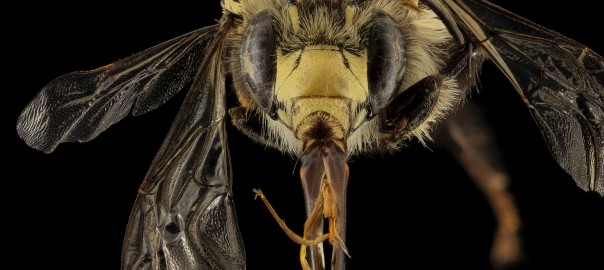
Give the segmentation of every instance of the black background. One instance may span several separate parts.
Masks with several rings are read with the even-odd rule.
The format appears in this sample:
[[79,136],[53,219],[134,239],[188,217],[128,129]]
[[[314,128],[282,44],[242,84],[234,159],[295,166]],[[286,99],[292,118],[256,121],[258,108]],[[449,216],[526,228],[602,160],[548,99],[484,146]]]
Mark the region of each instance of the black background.
[[[19,112],[43,86],[54,78],[70,71],[93,69],[203,26],[211,24],[220,16],[218,1],[208,1],[212,4],[180,5],[173,3],[124,7],[106,2],[76,6],[58,3],[46,6],[25,6],[15,8],[17,20],[3,23],[5,28],[4,82],[8,84],[3,93],[10,112],[5,126],[10,137],[4,178],[5,224],[9,254],[16,253],[28,259],[17,262],[64,269],[118,269],[123,235],[138,188],[178,109],[183,92],[159,109],[140,117],[128,117],[88,144],[71,143],[60,146],[53,154],[47,155],[27,147],[17,136],[14,125]],[[426,149],[414,143],[405,151],[398,154],[354,159],[350,164],[348,227],[348,246],[351,254],[350,269],[380,268],[431,269],[438,267],[453,267],[467,269],[489,269],[488,255],[495,223],[492,213],[483,196],[448,154],[436,148]],[[601,199],[578,188],[549,155],[545,144],[524,105],[503,76],[489,62],[483,69],[480,94],[474,94],[472,98],[485,105],[487,118],[493,125],[512,179],[511,190],[516,197],[524,225],[525,261],[514,269],[539,269],[550,266],[573,269],[599,269],[604,265],[604,205]],[[298,247],[286,238],[260,201],[253,201],[252,188],[262,188],[281,215],[295,231],[301,232],[304,219],[303,202],[296,161],[290,157],[254,144],[230,128],[231,147],[235,177],[234,195],[242,233],[246,245],[249,269],[298,269]],[[558,6],[549,1],[530,1],[532,7],[522,5],[528,1],[501,1],[495,1],[516,13],[564,34],[597,51],[603,52],[601,13],[597,8],[587,6],[590,1],[577,1]]]

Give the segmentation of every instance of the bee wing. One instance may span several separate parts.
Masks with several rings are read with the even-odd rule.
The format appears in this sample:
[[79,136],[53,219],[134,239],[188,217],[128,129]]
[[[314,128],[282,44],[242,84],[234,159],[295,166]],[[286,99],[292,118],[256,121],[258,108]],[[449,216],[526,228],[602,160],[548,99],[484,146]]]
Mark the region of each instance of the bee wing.
[[594,190],[604,195],[604,59],[600,56],[579,43],[518,16],[497,6],[482,0],[437,0],[445,6],[469,40],[484,50],[511,82],[528,107],[546,140],[551,152],[561,167],[572,176],[578,185],[585,190]]
[[109,65],[93,70],[68,73],[52,81],[44,87],[22,112],[17,121],[17,130],[20,137],[30,146],[47,153],[52,152],[59,143],[74,141],[86,142],[93,139],[110,126],[122,119],[131,111],[133,115],[143,114],[160,106],[191,81],[197,69],[208,41],[218,27],[210,26],[189,33],[153,47]]
[[245,251],[238,227],[231,192],[232,177],[230,159],[227,144],[225,120],[226,94],[222,58],[224,38],[229,27],[224,25],[207,51],[206,57],[202,62],[197,75],[170,131],[145,178],[131,214],[122,252],[122,269],[245,269]]

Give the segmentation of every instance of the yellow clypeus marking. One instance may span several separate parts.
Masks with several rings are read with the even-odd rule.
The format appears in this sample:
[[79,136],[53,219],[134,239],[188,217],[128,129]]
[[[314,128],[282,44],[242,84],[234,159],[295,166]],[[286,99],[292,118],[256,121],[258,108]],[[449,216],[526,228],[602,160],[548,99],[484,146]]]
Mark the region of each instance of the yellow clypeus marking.
[[321,111],[328,113],[335,118],[343,130],[338,130],[345,134],[350,128],[352,115],[357,105],[366,101],[368,94],[367,69],[367,56],[365,50],[359,54],[354,54],[331,45],[313,45],[284,55],[279,48],[277,52],[277,67],[275,95],[278,101],[285,105],[285,114],[280,114],[280,118],[285,122],[292,124],[291,128],[295,130],[302,121],[310,114]]

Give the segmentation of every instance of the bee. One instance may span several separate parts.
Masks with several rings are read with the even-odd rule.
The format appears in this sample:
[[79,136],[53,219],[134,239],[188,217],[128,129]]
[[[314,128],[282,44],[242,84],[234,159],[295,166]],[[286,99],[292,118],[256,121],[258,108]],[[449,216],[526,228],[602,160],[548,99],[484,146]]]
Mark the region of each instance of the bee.
[[[50,153],[62,142],[91,140],[129,114],[140,115],[156,109],[182,89],[189,88],[180,110],[142,185],[130,217],[122,254],[122,268],[240,269],[245,267],[245,250],[239,231],[232,195],[232,173],[226,129],[230,123],[253,141],[298,158],[308,220],[301,234],[289,233],[301,246],[300,255],[303,268],[325,269],[323,240],[332,245],[332,269],[344,269],[347,256],[346,239],[348,162],[352,157],[373,153],[403,151],[411,139],[427,145],[437,124],[463,106],[470,91],[476,84],[482,63],[488,59],[495,63],[527,105],[557,162],[585,190],[603,193],[604,160],[602,58],[588,48],[484,1],[458,0],[454,1],[372,0],[285,1],[269,0],[243,1],[223,0],[223,15],[218,24],[191,32],[109,65],[94,70],[65,74],[45,86],[18,118],[17,131],[29,146]],[[445,133],[452,134],[461,125],[451,120]],[[231,85],[237,99],[234,105],[227,98]],[[473,137],[462,135],[461,143],[451,135],[454,144],[460,145]]]

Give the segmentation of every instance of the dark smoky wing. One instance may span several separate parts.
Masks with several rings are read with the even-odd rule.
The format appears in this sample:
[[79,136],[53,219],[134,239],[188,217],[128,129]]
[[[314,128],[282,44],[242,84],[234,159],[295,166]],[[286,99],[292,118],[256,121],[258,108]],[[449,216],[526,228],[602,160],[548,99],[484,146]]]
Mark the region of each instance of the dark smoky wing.
[[[168,135],[155,159],[143,183],[131,214],[124,243],[122,258],[122,269],[245,269],[245,251],[238,227],[231,192],[232,180],[229,153],[227,145],[225,113],[226,93],[222,57],[222,36],[216,39],[215,44],[210,46],[209,51]],[[227,32],[224,28],[218,32]]]
[[89,141],[109,127],[123,118],[131,111],[133,115],[139,115],[155,109],[164,103],[191,81],[199,65],[208,41],[216,31],[217,26],[210,26],[189,33],[138,53],[109,65],[94,70],[69,73],[57,78],[44,87],[22,112],[17,121],[17,130],[19,135],[29,146],[45,152],[52,152],[59,143],[74,141]]
[[442,1],[449,9],[462,29],[464,29],[470,40],[486,52],[499,68],[508,78],[525,101],[546,140],[553,155],[562,168],[570,174],[581,188],[604,194],[604,58],[582,45],[557,33],[540,26],[492,4],[481,0],[454,0]]

